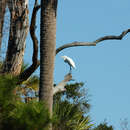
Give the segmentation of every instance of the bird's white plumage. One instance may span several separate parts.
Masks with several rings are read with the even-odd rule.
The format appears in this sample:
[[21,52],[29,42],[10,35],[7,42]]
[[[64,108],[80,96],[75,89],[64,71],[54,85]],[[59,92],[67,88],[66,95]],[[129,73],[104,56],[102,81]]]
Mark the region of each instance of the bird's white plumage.
[[64,60],[64,62],[67,62],[72,68],[76,68],[74,61],[69,57],[67,56],[61,56]]

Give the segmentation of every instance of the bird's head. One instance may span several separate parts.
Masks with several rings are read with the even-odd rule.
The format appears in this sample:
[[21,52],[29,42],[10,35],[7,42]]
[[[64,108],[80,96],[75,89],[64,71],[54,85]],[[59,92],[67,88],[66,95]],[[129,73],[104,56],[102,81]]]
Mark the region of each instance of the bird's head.
[[61,56],[61,59],[62,57],[65,61],[67,58],[67,56]]

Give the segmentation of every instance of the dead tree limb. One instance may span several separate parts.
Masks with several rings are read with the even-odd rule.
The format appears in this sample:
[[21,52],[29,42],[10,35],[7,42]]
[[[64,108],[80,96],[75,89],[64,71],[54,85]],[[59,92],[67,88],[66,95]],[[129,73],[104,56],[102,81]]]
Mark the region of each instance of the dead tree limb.
[[20,81],[21,82],[22,82],[28,79],[31,75],[38,67],[40,63],[39,64],[38,57],[38,41],[35,33],[36,25],[36,16],[37,12],[40,8],[40,5],[37,5],[37,0],[35,2],[35,4],[33,10],[31,21],[30,29],[30,33],[33,43],[33,52],[32,61],[32,65],[28,67],[25,71],[21,73],[19,77]]
[[53,95],[57,94],[55,93],[66,91],[65,84],[66,86],[67,82],[70,82],[68,81],[72,80],[72,76],[71,73],[68,73],[64,78],[64,80],[63,80],[54,87],[53,88]]
[[122,40],[122,39],[126,34],[130,32],[130,29],[128,29],[124,31],[118,36],[110,35],[111,36],[106,36],[99,38],[96,40],[92,42],[76,42],[78,41],[70,43],[66,44],[65,44],[62,46],[56,49],[56,54],[57,54],[64,49],[72,47],[81,46],[95,46],[99,43],[106,40]]

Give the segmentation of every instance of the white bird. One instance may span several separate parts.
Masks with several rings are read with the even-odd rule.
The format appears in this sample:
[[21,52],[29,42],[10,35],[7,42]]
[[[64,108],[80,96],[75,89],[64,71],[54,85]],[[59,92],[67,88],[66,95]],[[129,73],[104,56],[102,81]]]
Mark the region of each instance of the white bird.
[[76,67],[74,62],[70,57],[66,56],[62,56],[60,57],[64,59],[64,62],[68,63],[70,67],[70,74],[73,67],[74,70]]

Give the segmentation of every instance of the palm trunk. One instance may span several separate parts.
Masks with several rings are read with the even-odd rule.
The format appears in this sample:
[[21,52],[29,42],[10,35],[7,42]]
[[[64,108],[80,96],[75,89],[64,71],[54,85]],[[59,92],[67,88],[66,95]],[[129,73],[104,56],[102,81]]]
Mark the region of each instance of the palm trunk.
[[18,75],[20,73],[21,69],[22,63],[24,52],[25,46],[25,42],[27,35],[29,26],[28,25],[28,15],[27,0],[9,0],[8,5],[11,17],[10,22],[10,31],[8,45],[6,56],[6,58],[4,62],[3,69],[3,73],[9,73],[14,75]]
[[1,50],[2,38],[3,34],[2,31],[3,33],[3,28],[4,18],[6,5],[6,0],[0,0],[0,48]]
[[[52,90],[53,84],[53,76],[54,66],[56,42],[56,16],[57,0],[41,0],[41,24],[40,33],[41,31],[40,38],[40,82],[39,95],[39,99],[44,102],[46,103],[47,107],[48,108],[51,115],[52,115],[53,96]],[[51,130],[52,128],[48,129]]]

